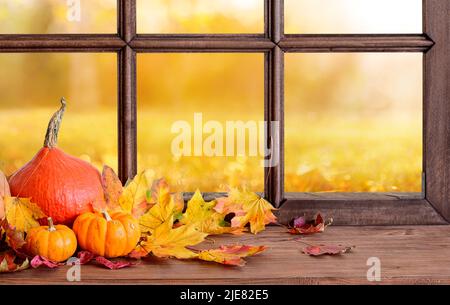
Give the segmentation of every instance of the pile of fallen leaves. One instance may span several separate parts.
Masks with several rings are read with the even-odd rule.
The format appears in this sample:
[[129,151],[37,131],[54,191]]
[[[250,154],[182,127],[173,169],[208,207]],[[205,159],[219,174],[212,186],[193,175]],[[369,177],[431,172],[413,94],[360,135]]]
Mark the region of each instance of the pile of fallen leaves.
[[[93,205],[94,210],[100,211],[104,209],[109,211],[122,210],[139,220],[142,233],[140,241],[127,260],[109,260],[103,257],[97,257],[86,251],[79,251],[77,255],[79,265],[92,262],[114,270],[135,264],[133,259],[140,259],[147,256],[154,256],[162,258],[195,259],[229,265],[241,266],[245,264],[244,258],[264,251],[266,246],[240,245],[224,245],[211,249],[198,249],[194,248],[205,240],[206,236],[222,234],[242,234],[248,230],[254,234],[263,231],[267,224],[277,222],[273,213],[274,207],[258,195],[245,189],[232,188],[226,197],[205,201],[198,189],[185,206],[183,194],[171,192],[170,187],[164,179],[152,180],[150,171],[143,171],[124,186],[111,168],[105,166],[102,173],[102,181],[105,197],[105,203]],[[52,262],[41,256],[30,257],[24,250],[26,231],[41,224],[47,216],[29,198],[16,198],[6,194],[0,198],[5,213],[0,230],[0,272],[11,272],[25,269],[30,266],[36,268],[40,266],[55,268],[65,263]]]
[[[226,196],[209,201],[205,201],[200,191],[196,191],[185,205],[183,194],[172,192],[167,182],[163,179],[153,180],[151,171],[143,171],[123,186],[119,179],[112,169],[105,166],[102,173],[102,184],[105,198],[105,202],[93,204],[94,211],[123,211],[138,219],[141,230],[141,238],[135,249],[126,258],[110,260],[86,251],[77,251],[77,264],[93,263],[111,269],[118,269],[134,265],[143,258],[150,256],[162,258],[193,259],[235,266],[243,266],[245,262],[244,258],[264,251],[267,247],[263,245],[258,246],[237,244],[220,246],[213,249],[195,248],[211,235],[229,234],[240,235],[247,231],[256,234],[264,230],[266,225],[275,223],[286,228],[286,232],[300,237],[292,240],[306,245],[301,251],[311,256],[337,255],[349,252],[354,247],[338,245],[313,245],[304,241],[304,236],[322,232],[332,223],[332,219],[326,220],[319,214],[309,219],[305,216],[296,217],[286,226],[279,224],[273,212],[275,208],[267,201],[257,194],[245,189],[231,188]],[[40,256],[32,257],[25,252],[25,239],[27,231],[44,223],[47,216],[28,198],[15,198],[3,190],[0,200],[0,272],[13,272],[42,266],[54,268],[70,263],[57,263]],[[0,183],[0,191],[7,188]],[[2,183],[7,183],[5,178]]]

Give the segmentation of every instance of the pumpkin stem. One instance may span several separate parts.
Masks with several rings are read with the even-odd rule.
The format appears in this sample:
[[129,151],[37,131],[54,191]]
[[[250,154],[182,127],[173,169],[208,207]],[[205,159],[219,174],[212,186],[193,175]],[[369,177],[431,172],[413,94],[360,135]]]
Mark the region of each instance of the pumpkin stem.
[[59,110],[53,114],[53,115],[49,122],[45,138],[44,147],[52,148],[56,147],[57,144],[58,134],[66,106],[66,102],[64,98],[61,98],[61,106]]
[[52,232],[57,230],[56,229],[54,225],[53,221],[51,217],[49,217],[47,218],[49,227],[48,230],[48,231]]
[[102,210],[102,214],[103,214],[105,218],[108,222],[112,220],[112,219],[108,212],[104,209]]

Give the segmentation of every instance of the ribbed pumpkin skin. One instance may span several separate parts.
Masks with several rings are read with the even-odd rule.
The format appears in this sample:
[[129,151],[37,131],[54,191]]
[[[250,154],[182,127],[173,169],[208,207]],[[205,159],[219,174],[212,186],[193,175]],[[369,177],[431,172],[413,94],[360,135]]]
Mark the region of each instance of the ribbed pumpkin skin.
[[77,248],[77,240],[73,231],[65,225],[54,225],[55,231],[49,231],[48,226],[42,226],[33,228],[27,233],[26,244],[25,248],[28,253],[33,255],[40,255],[52,261],[59,262],[65,261],[73,255]]
[[92,203],[104,200],[100,172],[88,163],[82,160],[69,155],[57,148],[53,148],[43,147],[36,155],[33,159],[11,176],[9,182],[12,195],[29,198],[41,208],[45,214],[53,218],[54,222],[58,224],[62,224],[71,225],[77,216],[88,211],[92,211]]
[[85,213],[79,216],[74,222],[73,229],[77,237],[80,248],[91,252],[96,255],[112,258],[127,255],[135,248],[140,238],[140,229],[138,221],[128,214],[121,212],[114,212],[109,215],[113,220],[107,221],[104,216],[98,213]]

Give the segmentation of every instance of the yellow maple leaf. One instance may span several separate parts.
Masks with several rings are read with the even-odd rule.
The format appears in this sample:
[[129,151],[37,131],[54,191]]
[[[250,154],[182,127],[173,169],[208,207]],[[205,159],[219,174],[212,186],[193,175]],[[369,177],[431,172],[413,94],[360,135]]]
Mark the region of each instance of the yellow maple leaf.
[[14,227],[18,231],[22,232],[26,232],[31,228],[39,226],[39,222],[36,220],[46,217],[46,216],[36,204],[31,202],[29,198],[21,198],[5,196],[7,197],[4,197],[5,211],[6,218],[9,224]]
[[171,217],[178,218],[177,214],[181,214],[184,207],[184,202],[181,194],[177,193],[173,194],[170,193],[170,189],[167,183],[164,179],[160,179],[153,182],[149,201],[153,206],[144,215],[139,218],[142,233],[151,232]]
[[143,249],[149,254],[151,253],[158,257],[174,257],[180,259],[186,259],[198,257],[198,254],[186,248],[188,246],[192,246],[200,243],[206,238],[207,234],[201,232],[191,225],[184,225],[173,229],[173,224],[174,220],[172,215],[169,219],[154,230],[151,236],[147,237],[147,240],[142,242],[140,246]]
[[163,223],[167,221],[171,217],[177,218],[177,214],[181,212],[178,210],[176,202],[180,201],[180,194],[176,194],[171,196],[167,199],[156,204],[145,214],[139,218],[139,222],[141,227],[141,232],[152,232]]
[[276,216],[271,212],[276,209],[266,200],[255,193],[245,190],[241,190],[234,188],[230,190],[227,198],[221,198],[215,208],[216,211],[224,213],[235,213],[235,217],[231,221],[231,227],[235,228],[238,227],[243,227],[248,223],[250,223],[250,231],[255,234],[265,229],[265,225],[276,222]]
[[153,171],[149,170],[145,170],[133,178],[124,188],[122,193],[119,198],[119,204],[123,211],[127,212],[131,214],[136,217],[140,217],[142,215],[147,212],[151,205],[147,197],[147,191],[151,188],[153,175]]
[[5,214],[4,200],[3,197],[10,196],[11,196],[10,189],[7,179],[3,172],[0,169],[0,220],[4,218]]
[[246,262],[242,259],[245,257],[252,256],[261,252],[267,248],[263,246],[235,245],[229,246],[221,246],[217,249],[204,250],[199,253],[198,259],[206,261],[216,262],[221,264],[237,266],[243,266]]
[[242,233],[243,227],[239,228],[227,226],[224,225],[226,213],[222,214],[214,210],[214,208],[217,203],[215,200],[209,202],[205,202],[199,190],[197,190],[187,204],[187,208],[180,221],[183,224],[187,224],[195,226],[199,230],[204,233],[211,234],[219,234],[230,233],[237,234]]

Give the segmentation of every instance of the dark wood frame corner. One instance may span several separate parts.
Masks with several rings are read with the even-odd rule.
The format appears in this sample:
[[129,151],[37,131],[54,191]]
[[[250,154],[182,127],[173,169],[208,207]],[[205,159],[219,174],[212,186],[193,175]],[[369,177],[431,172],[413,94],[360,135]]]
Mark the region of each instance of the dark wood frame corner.
[[[265,197],[279,208],[278,214],[281,221],[286,221],[295,214],[321,212],[326,216],[334,216],[336,224],[357,225],[444,224],[450,220],[450,84],[449,80],[450,62],[450,0],[423,0],[423,34],[409,35],[398,34],[388,35],[340,35],[284,35],[284,0],[265,0],[265,19],[264,34],[200,34],[196,35],[174,34],[136,34],[136,0],[118,0],[118,34],[63,34],[29,35],[12,34],[0,35],[0,52],[116,52],[118,56],[118,130],[119,175],[122,181],[134,176],[137,170],[137,140],[136,53],[152,52],[249,52],[265,54],[265,121],[280,121],[279,140],[273,148],[280,157],[280,162],[276,166],[265,169]],[[284,193],[284,55],[288,52],[424,52],[424,163],[424,188],[422,193],[330,193],[326,194],[308,193]]]

